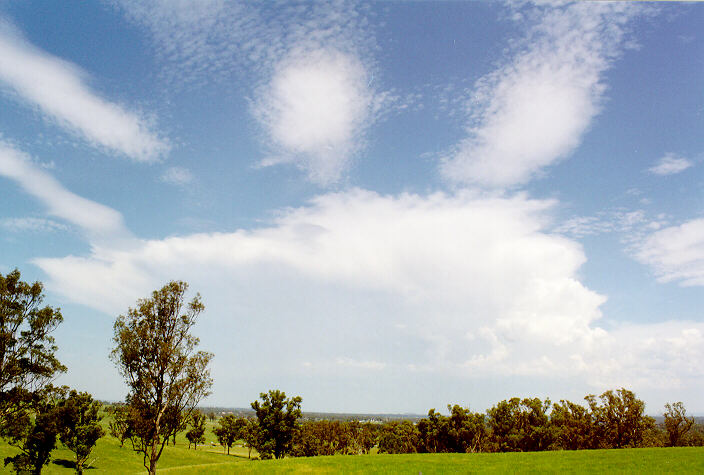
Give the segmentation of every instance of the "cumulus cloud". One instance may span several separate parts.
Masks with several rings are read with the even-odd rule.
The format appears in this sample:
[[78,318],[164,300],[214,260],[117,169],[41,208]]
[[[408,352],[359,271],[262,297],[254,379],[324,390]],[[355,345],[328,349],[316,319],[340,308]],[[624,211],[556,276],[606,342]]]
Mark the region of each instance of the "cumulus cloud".
[[36,107],[47,117],[73,132],[78,134],[91,143],[125,155],[137,161],[151,161],[168,151],[170,145],[152,131],[147,121],[140,115],[102,98],[86,85],[86,74],[74,65],[44,52],[24,40],[14,27],[0,18],[0,83],[14,91],[18,97]]
[[29,157],[20,151],[5,143],[0,141],[0,175],[15,181],[26,192],[36,198],[46,206],[50,214],[80,227],[93,239],[111,237],[124,237],[128,235],[121,214],[110,208],[72,193],[65,188],[43,168],[33,163]]
[[277,146],[273,151],[275,157],[261,163],[267,165],[283,162],[294,162],[307,171],[310,179],[315,182],[325,184],[337,181],[352,155],[358,147],[364,130],[371,119],[373,95],[369,88],[366,70],[358,58],[336,51],[319,50],[310,52],[297,52],[281,62],[274,74],[270,84],[263,88],[253,109],[255,115],[266,130],[271,141]]
[[528,16],[532,21],[539,18],[530,28],[525,38],[516,44],[515,55],[511,61],[480,80],[476,85],[474,96],[468,106],[471,120],[467,130],[468,135],[443,161],[441,171],[448,181],[492,187],[506,187],[526,182],[542,169],[565,157],[577,147],[583,135],[600,109],[605,88],[603,76],[622,45],[625,25],[634,9],[628,4],[572,4],[539,7]]
[[704,286],[704,219],[700,218],[688,221],[678,226],[673,226],[662,229],[646,237],[637,248],[636,256],[639,261],[650,266],[662,282],[678,282],[686,286]]
[[193,182],[193,177],[192,173],[188,169],[181,167],[170,167],[161,175],[160,180],[163,182],[177,186],[184,186],[189,184]]
[[685,158],[676,156],[675,154],[669,153],[662,157],[656,165],[647,170],[652,174],[663,176],[677,174],[693,166],[693,162]]

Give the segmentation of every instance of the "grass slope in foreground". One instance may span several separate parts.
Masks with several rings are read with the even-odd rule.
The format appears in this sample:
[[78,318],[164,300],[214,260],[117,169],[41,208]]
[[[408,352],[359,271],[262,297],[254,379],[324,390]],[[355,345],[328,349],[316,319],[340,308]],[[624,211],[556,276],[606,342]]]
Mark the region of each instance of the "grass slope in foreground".
[[[431,454],[340,456],[284,459],[284,460],[249,461],[243,448],[233,448],[235,455],[227,456],[217,449],[205,447],[196,451],[180,446],[166,448],[159,464],[157,472],[175,474],[289,473],[389,473],[428,474],[480,472],[485,473],[535,473],[704,473],[704,448],[656,448],[609,450],[540,452],[532,453],[468,454]],[[146,473],[141,464],[141,457],[126,446],[121,449],[115,439],[108,437],[100,440],[91,458],[93,467],[85,472],[91,474],[106,473]],[[42,473],[51,474],[66,474],[75,473],[71,463],[72,453],[62,448],[55,451],[51,462]],[[2,443],[0,447],[0,458],[13,454],[15,450]]]

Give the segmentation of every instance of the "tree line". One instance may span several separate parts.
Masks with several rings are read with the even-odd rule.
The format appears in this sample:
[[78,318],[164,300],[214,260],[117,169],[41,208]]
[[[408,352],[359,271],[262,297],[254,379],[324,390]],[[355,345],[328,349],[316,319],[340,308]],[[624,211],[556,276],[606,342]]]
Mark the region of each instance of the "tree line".
[[[214,435],[227,452],[238,440],[261,458],[369,453],[375,447],[379,453],[496,452],[690,445],[704,445],[704,432],[687,413],[682,403],[667,404],[662,427],[644,413],[644,404],[628,389],[609,390],[599,396],[587,395],[586,406],[566,401],[552,404],[549,399],[517,398],[501,401],[483,414],[455,405],[448,408],[448,417],[431,409],[426,417],[417,422],[395,421],[379,424],[350,421],[302,421],[301,397],[287,398],[283,391],[270,390],[251,404],[256,417],[250,419],[231,415],[219,419]],[[190,446],[205,443],[206,417],[195,408],[209,394],[213,383],[208,367],[213,355],[197,349],[199,341],[190,331],[205,307],[199,294],[186,303],[187,283],[173,280],[115,319],[112,349],[110,356],[129,388],[124,404],[111,409],[110,433],[142,455],[144,468],[153,475],[165,446],[176,441],[176,435],[185,431]],[[56,358],[57,347],[51,334],[63,320],[60,309],[43,305],[43,284],[22,282],[18,269],[0,276],[0,436],[20,452],[3,460],[17,473],[41,473],[58,441],[75,453],[75,470],[81,474],[98,439],[105,434],[100,425],[102,407],[90,394],[53,385],[55,378],[67,369]]]

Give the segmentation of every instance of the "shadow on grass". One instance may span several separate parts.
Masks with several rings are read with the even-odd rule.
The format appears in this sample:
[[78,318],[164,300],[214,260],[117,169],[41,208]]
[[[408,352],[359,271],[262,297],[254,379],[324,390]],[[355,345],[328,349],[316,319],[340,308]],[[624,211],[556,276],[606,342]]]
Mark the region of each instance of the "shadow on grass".
[[[52,461],[52,464],[60,466],[66,468],[70,468],[75,469],[76,464],[75,461],[63,459],[56,459]],[[84,469],[85,470],[95,469],[95,467],[91,467],[85,466]]]

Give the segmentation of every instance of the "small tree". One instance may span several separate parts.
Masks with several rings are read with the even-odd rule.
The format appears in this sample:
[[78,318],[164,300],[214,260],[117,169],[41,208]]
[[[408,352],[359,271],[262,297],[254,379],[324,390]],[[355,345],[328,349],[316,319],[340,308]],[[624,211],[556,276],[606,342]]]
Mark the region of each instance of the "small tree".
[[245,445],[248,449],[248,459],[251,459],[251,453],[252,449],[259,446],[260,435],[259,426],[256,420],[251,419],[247,419],[242,431],[242,437],[244,441]]
[[116,406],[112,412],[113,419],[109,424],[109,433],[120,441],[120,447],[123,447],[125,439],[129,439],[131,430],[130,409],[127,405],[122,405]]
[[42,307],[43,297],[43,285],[38,282],[31,284],[21,281],[20,272],[16,269],[5,276],[0,273],[0,427],[8,421],[15,423],[19,415],[39,399],[44,398],[40,394],[60,372],[67,370],[55,357],[57,347],[51,334],[63,320],[60,310],[48,306]]
[[233,414],[229,414],[219,419],[219,426],[214,429],[213,431],[222,446],[227,449],[227,454],[229,455],[230,448],[236,441],[242,437],[242,432],[246,425],[247,420],[243,418],[236,418]]
[[601,447],[607,448],[640,447],[645,433],[654,427],[654,418],[644,415],[645,403],[637,398],[633,392],[624,388],[615,391],[609,390],[600,395],[601,405],[597,401],[594,395],[589,395],[585,398],[589,404],[593,417],[597,439],[601,441]]
[[99,424],[102,417],[98,415],[101,404],[93,399],[91,395],[85,392],[79,393],[72,389],[68,398],[60,404],[57,410],[59,435],[62,443],[76,455],[76,470],[78,474],[82,474],[86,462],[95,444],[105,433]]
[[152,293],[152,297],[138,300],[136,309],[130,308],[126,314],[118,317],[114,326],[114,347],[111,356],[127,383],[130,390],[127,400],[131,410],[132,429],[131,436],[134,450],[143,454],[143,464],[150,474],[154,474],[158,460],[169,437],[179,430],[180,419],[169,415],[178,414],[188,417],[200,400],[208,395],[212,382],[208,368],[212,354],[195,350],[200,340],[189,333],[197,317],[204,309],[200,296],[196,295],[188,304],[184,305],[184,296],[188,286],[185,282],[172,281],[161,289]]
[[694,419],[686,416],[686,410],[682,402],[677,402],[673,404],[668,403],[665,405],[666,411],[664,414],[664,419],[665,427],[668,433],[669,442],[669,446],[674,447],[680,444],[684,435],[689,431],[694,423]]
[[40,474],[42,469],[50,460],[50,455],[56,445],[56,440],[58,432],[56,408],[50,399],[46,398],[43,402],[34,404],[33,416],[28,410],[17,411],[2,428],[2,434],[11,445],[20,449],[20,453],[12,457],[5,457],[4,466],[11,465],[17,474],[23,473]]
[[259,394],[263,402],[255,401],[250,403],[257,416],[260,433],[257,449],[263,459],[273,456],[277,459],[284,457],[290,449],[294,433],[299,427],[298,420],[301,416],[301,407],[302,398],[298,396],[287,399],[285,392],[277,390],[270,390],[268,394],[264,393]]
[[197,451],[197,443],[205,443],[205,422],[206,416],[200,412],[194,412],[191,417],[191,421],[192,429],[186,433],[186,437],[189,442],[189,450],[192,443]]

